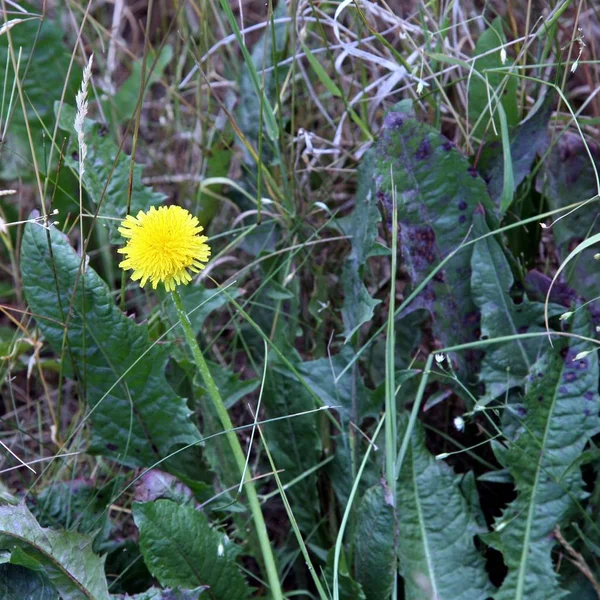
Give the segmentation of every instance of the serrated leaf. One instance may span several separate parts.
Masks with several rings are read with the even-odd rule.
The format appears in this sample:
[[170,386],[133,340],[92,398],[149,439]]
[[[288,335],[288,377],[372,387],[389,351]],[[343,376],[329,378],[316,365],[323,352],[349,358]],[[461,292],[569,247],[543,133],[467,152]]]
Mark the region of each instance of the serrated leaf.
[[361,501],[356,520],[357,524],[356,528],[354,545],[356,572],[356,578],[363,588],[367,600],[380,600],[384,598],[389,598],[392,592],[397,569],[397,557],[395,543],[398,534],[396,518],[394,512],[393,501],[388,490],[381,483],[368,489]]
[[[104,455],[131,466],[151,466],[178,447],[196,442],[201,438],[198,430],[189,420],[191,413],[184,400],[172,392],[163,374],[168,354],[165,349],[150,343],[146,326],[137,325],[117,309],[108,287],[92,268],[87,267],[84,278],[80,277],[80,258],[71,247],[67,238],[53,227],[48,233],[40,226],[29,223],[25,228],[21,250],[21,271],[26,299],[46,339],[57,352],[61,352],[65,327],[68,319],[66,365],[71,367],[79,380],[89,405],[93,410],[91,452]],[[49,251],[48,234],[52,244],[52,256]]]
[[30,509],[39,522],[41,526],[59,527],[69,530],[76,530],[83,534],[95,534],[94,551],[100,551],[99,545],[108,538],[112,524],[109,518],[107,508],[119,484],[118,478],[98,489],[91,481],[80,479],[63,482],[55,482],[43,489],[31,504]]
[[[110,217],[106,220],[101,219],[100,223],[105,224],[109,231],[111,243],[122,244],[124,241],[117,229],[127,213],[127,200],[129,184],[131,158],[123,152],[119,152],[119,148],[112,140],[106,125],[86,118],[84,124],[85,142],[88,148],[84,174],[82,184],[95,208],[101,204],[100,215]],[[136,164],[134,168],[130,209],[130,213],[135,215],[141,210],[147,211],[151,206],[157,206],[165,200],[166,196],[153,190],[142,183],[143,166]],[[75,172],[79,173],[79,161],[77,140],[73,127],[76,112],[73,107],[63,104],[58,127],[71,136],[64,158],[64,164]]]
[[0,549],[14,552],[18,549],[24,556],[19,562],[26,556],[30,563],[42,569],[58,591],[63,600],[108,600],[108,591],[104,571],[104,560],[92,552],[92,538],[74,532],[58,531],[42,528],[24,504],[0,506]]
[[[571,204],[592,198],[598,193],[595,173],[589,156],[579,136],[567,131],[556,144],[545,161],[536,182],[536,188],[547,198],[550,210],[557,210]],[[559,258],[561,262],[584,240],[600,232],[600,220],[596,218],[595,204],[576,209],[572,214],[565,215],[552,226],[552,230]],[[591,300],[598,295],[598,262],[593,258],[598,249],[589,248],[582,251],[566,268],[563,275],[565,282],[586,300]],[[599,148],[590,141],[592,153],[595,157],[596,168],[600,171]]]
[[404,579],[405,600],[481,600],[490,596],[493,589],[488,579],[484,560],[475,547],[474,538],[480,530],[466,500],[460,490],[460,479],[444,461],[435,459],[425,447],[423,428],[418,423],[413,432],[406,457],[398,480],[397,506],[399,534],[398,550],[401,573]]
[[2,564],[0,567],[0,597],[4,600],[59,600],[59,596],[55,588],[43,573],[30,570],[20,566],[8,564]]
[[134,503],[133,508],[134,520],[140,532],[140,547],[149,570],[163,586],[178,586],[190,588],[201,586],[209,586],[208,597],[214,600],[227,600],[248,598],[250,589],[234,561],[238,551],[225,535],[212,528],[204,514],[190,507],[179,505],[167,500],[158,500],[150,503]]
[[[488,29],[480,35],[473,55],[477,57],[472,68],[482,76],[472,74],[468,92],[469,102],[469,118],[473,126],[482,114],[483,116],[477,126],[472,129],[471,134],[476,138],[481,139],[491,118],[495,119],[496,129],[500,130],[496,105],[499,98],[505,112],[508,125],[513,126],[518,122],[517,91],[518,81],[516,77],[509,75],[503,92],[500,87],[503,80],[507,76],[505,72],[489,70],[504,68],[508,72],[513,62],[508,58],[503,66],[501,58],[501,47],[506,44],[506,38],[503,31],[502,19],[498,16]],[[491,124],[486,132],[489,137],[495,135]],[[491,104],[493,116],[489,113]]]
[[[569,345],[560,340],[536,363],[522,403],[522,409],[517,415],[522,424],[509,441],[506,457],[508,468],[515,481],[517,497],[494,523],[495,532],[485,537],[486,541],[502,553],[504,562],[508,568],[508,574],[496,596],[496,600],[554,600],[564,597],[551,556],[556,541],[553,535],[555,527],[577,513],[577,503],[585,497],[580,466],[572,467],[588,442],[600,429],[598,383],[598,362],[595,356],[574,361],[574,357],[581,351],[590,349],[589,344],[571,337]],[[582,336],[592,336],[588,315],[581,309],[575,314],[571,333]]]
[[[493,215],[494,209],[483,181],[472,168],[465,157],[454,149],[453,144],[431,127],[402,112],[389,112],[385,119],[384,128],[376,146],[376,170],[377,194],[387,214],[387,227],[391,232],[392,200],[392,187],[396,190],[398,207],[399,245],[403,262],[413,288],[421,284],[442,259],[458,249],[470,233],[474,213],[487,208]],[[471,297],[470,275],[472,247],[467,247],[454,255],[443,270],[439,271],[412,303],[408,310],[426,308],[433,317],[433,329],[436,337],[446,346],[470,342],[478,337],[479,315]],[[456,356],[460,374],[476,371],[476,354],[469,351]]]
[[374,192],[372,179],[374,166],[374,154],[370,152],[363,158],[358,171],[358,187],[355,199],[355,208],[349,217],[338,221],[342,233],[351,237],[351,251],[343,267],[342,280],[344,299],[342,310],[345,341],[347,342],[361,326],[373,318],[374,309],[381,301],[372,299],[363,281],[367,260],[375,251],[375,241],[378,231],[377,225],[381,219]]
[[[20,51],[19,78],[25,99],[26,117],[30,127],[34,144],[38,150],[38,165],[45,171],[43,160],[48,150],[48,142],[44,145],[44,125],[51,133],[54,123],[53,105],[60,99],[66,82],[65,98],[75,98],[77,84],[77,67],[73,68],[68,79],[70,52],[63,44],[64,30],[58,22],[47,17],[42,19],[26,19],[11,29],[10,34],[16,61]],[[8,35],[0,36],[0,89],[4,89],[6,94],[3,103],[4,111],[7,109],[15,77],[8,47]],[[8,130],[9,134],[14,134],[17,140],[15,151],[22,150],[30,162],[30,151],[23,113],[16,89],[12,99],[13,118]],[[7,159],[11,152],[10,148],[2,148],[2,164]],[[22,162],[21,166],[31,168],[33,164]],[[8,176],[15,179],[15,172]],[[6,118],[6,112],[1,118]]]
[[[318,415],[314,413],[290,419],[284,419],[272,424],[263,426],[263,433],[277,468],[285,470],[280,475],[282,483],[286,483],[310,469],[318,462],[321,449],[321,443],[318,427]],[[267,419],[289,416],[315,408],[315,402],[312,396],[297,379],[289,376],[286,368],[270,360],[270,370],[264,383],[262,404]],[[317,475],[313,472],[298,482],[286,492],[294,509],[294,515],[302,532],[309,532],[314,525],[318,504]]]
[[[481,378],[485,384],[488,400],[501,396],[510,388],[522,386],[525,378],[531,371],[533,365],[548,345],[547,338],[543,336],[526,339],[517,337],[521,334],[545,331],[544,318],[544,303],[530,302],[525,295],[521,303],[515,304],[509,293],[513,285],[514,280],[509,263],[502,249],[494,236],[488,236],[475,243],[471,261],[472,274],[471,283],[473,298],[481,313],[481,337],[485,339],[515,335],[516,339],[500,344],[493,344],[485,348],[485,356],[481,365]],[[474,220],[474,233],[478,238],[489,231],[482,216],[477,215]],[[552,306],[550,315],[561,314],[565,310],[561,307]]]
[[[549,89],[543,101],[535,112],[511,131],[510,136],[510,150],[514,180],[513,193],[530,173],[534,160],[547,147],[549,140],[547,129],[554,105],[554,95]],[[493,141],[485,145],[477,162],[477,169],[486,182],[490,196],[496,205],[499,205],[503,190],[504,161],[501,141]]]

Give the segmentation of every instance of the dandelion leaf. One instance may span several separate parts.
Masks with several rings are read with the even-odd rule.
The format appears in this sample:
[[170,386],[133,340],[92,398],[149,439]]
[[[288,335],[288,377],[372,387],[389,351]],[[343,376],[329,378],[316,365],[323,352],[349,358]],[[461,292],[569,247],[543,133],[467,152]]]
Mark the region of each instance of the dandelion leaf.
[[[590,157],[580,137],[567,131],[553,147],[543,165],[536,182],[536,188],[546,197],[550,210],[559,210],[573,203],[591,199],[599,193],[595,169],[600,172],[600,146],[590,141],[588,143],[595,162],[591,162]],[[553,225],[552,230],[559,259],[564,260],[572,250],[584,240],[600,232],[600,220],[598,216],[597,199],[592,204],[581,207],[569,214],[562,214],[560,219]],[[594,258],[598,247],[591,247],[582,251],[568,266],[564,272],[564,282],[586,300],[592,300],[598,296],[598,263]]]
[[[99,206],[99,223],[108,228],[111,243],[123,245],[123,239],[117,229],[121,221],[127,215],[127,203],[131,164],[131,157],[127,156],[114,142],[106,125],[86,118],[84,124],[84,139],[87,146],[87,156],[85,160],[82,184],[93,205],[90,209],[95,212]],[[146,211],[152,206],[157,206],[165,200],[164,194],[156,192],[142,183],[142,165],[134,164],[131,198],[129,213],[135,215],[141,210]],[[78,174],[80,169],[77,138],[73,128],[76,112],[74,108],[65,104],[62,108],[59,125],[62,130],[70,135],[69,144],[64,156],[65,165]]]
[[189,506],[182,506],[168,500],[158,500],[154,502],[134,503],[133,508],[134,519],[140,533],[140,546],[145,562],[153,576],[164,586],[191,588],[202,586],[208,586],[207,596],[212,600],[241,600],[249,597],[250,588],[236,565],[236,557],[239,551],[226,535],[211,527],[206,516],[201,512]]
[[455,474],[449,466],[433,457],[425,447],[423,428],[418,423],[413,432],[398,483],[397,504],[399,536],[398,551],[401,575],[404,579],[405,600],[482,600],[492,595],[493,588],[490,583],[485,568],[485,561],[476,548],[474,538],[481,531],[475,520],[474,513],[461,488],[461,477]]
[[[387,114],[382,132],[377,144],[375,174],[378,199],[383,203],[388,233],[392,231],[392,196],[395,189],[398,212],[398,245],[412,288],[419,286],[441,261],[457,250],[448,262],[424,287],[409,309],[426,308],[432,316],[434,333],[444,346],[471,342],[478,338],[479,314],[471,296],[471,264],[472,246],[461,249],[461,244],[470,236],[474,213],[489,209],[488,218],[495,210],[482,180],[464,157],[454,148],[452,143],[427,124],[421,123],[408,113],[394,111]],[[468,351],[455,356],[461,375],[476,373],[476,353]]]
[[377,236],[377,224],[381,219],[373,187],[372,177],[374,161],[373,153],[368,153],[361,163],[358,173],[358,187],[355,199],[355,208],[349,217],[338,220],[338,226],[342,233],[350,237],[351,251],[344,265],[342,273],[342,283],[344,295],[342,310],[345,341],[349,341],[358,329],[373,318],[375,307],[381,302],[371,297],[363,281],[366,269],[366,261],[375,251],[375,240]]
[[368,489],[361,501],[358,512],[354,546],[356,570],[356,579],[361,584],[367,600],[377,600],[390,597],[392,592],[397,569],[397,558],[395,544],[398,533],[398,526],[391,496],[384,483],[380,483]]
[[[481,378],[486,387],[486,399],[490,400],[504,394],[506,390],[523,385],[524,379],[530,372],[533,365],[547,346],[549,340],[544,336],[523,339],[517,336],[527,333],[540,333],[545,331],[544,318],[544,304],[539,302],[530,302],[526,295],[518,305],[509,294],[514,282],[509,263],[500,245],[494,236],[488,236],[475,243],[471,260],[472,275],[471,282],[473,298],[481,313],[481,335],[483,339],[515,335],[515,339],[502,343],[496,343],[485,348],[485,356],[481,365]],[[474,235],[479,238],[489,231],[481,215],[477,215],[474,220]],[[563,313],[565,309],[552,304],[550,315]]]
[[104,560],[92,552],[92,538],[75,532],[42,528],[23,503],[16,505],[0,505],[0,550],[11,553],[11,562],[43,573],[53,584],[63,600],[108,600],[108,590],[104,570]]
[[[563,339],[555,342],[533,367],[523,400],[523,410],[518,414],[520,425],[514,432],[508,432],[508,449],[504,457],[509,470],[514,479],[517,497],[495,521],[494,532],[485,536],[485,541],[502,553],[504,562],[508,568],[508,574],[494,600],[557,600],[565,596],[551,554],[556,542],[554,531],[557,525],[564,524],[577,514],[577,506],[586,496],[580,467],[577,461],[591,437],[600,431],[598,383],[598,362],[595,354],[574,360],[580,352],[593,349],[587,342],[571,337],[568,343]],[[592,336],[592,330],[587,312],[577,311],[570,331],[579,336]]]
[[[146,326],[136,324],[116,307],[108,286],[90,266],[85,269],[85,276],[81,277],[81,260],[63,234],[53,227],[48,231],[30,222],[25,228],[21,251],[21,271],[26,298],[38,325],[50,345],[60,354],[66,338],[63,364],[78,383],[80,396],[85,397],[91,410],[92,428],[91,452],[104,455],[130,466],[151,466],[182,446],[196,442],[201,436],[190,420],[191,413],[185,401],[172,391],[163,374],[168,354],[160,346],[151,344]],[[173,469],[177,459],[166,460],[166,469]]]

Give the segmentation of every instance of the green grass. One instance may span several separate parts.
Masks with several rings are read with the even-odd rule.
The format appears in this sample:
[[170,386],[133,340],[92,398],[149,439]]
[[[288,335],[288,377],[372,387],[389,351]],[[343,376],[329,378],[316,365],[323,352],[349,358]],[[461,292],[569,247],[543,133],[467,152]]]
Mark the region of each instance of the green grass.
[[[212,0],[95,4],[64,0],[30,5],[0,0],[0,333],[1,407],[0,596],[8,598],[269,598],[450,600],[596,598],[600,573],[598,505],[598,263],[599,133],[598,10],[582,0],[552,2],[539,15],[533,2],[476,9],[462,2],[375,3],[232,3]],[[212,259],[176,301],[162,289],[142,288],[120,269],[118,223],[129,213],[173,202],[197,215],[210,238]],[[83,71],[93,53],[92,75],[87,87],[88,117],[78,143],[74,123]]]

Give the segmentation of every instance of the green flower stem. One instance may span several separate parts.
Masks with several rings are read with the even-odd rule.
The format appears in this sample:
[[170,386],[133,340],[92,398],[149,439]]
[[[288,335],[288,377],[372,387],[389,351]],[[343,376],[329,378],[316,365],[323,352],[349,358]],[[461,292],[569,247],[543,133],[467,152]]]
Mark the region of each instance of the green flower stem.
[[183,329],[185,338],[192,352],[197,367],[201,374],[216,411],[218,415],[237,464],[241,475],[244,476],[244,486],[251,512],[253,517],[273,600],[283,600],[281,585],[266,527],[256,490],[249,474],[245,467],[246,459],[238,438],[235,432],[222,398],[200,349],[177,289],[170,291],[176,308],[178,317]]

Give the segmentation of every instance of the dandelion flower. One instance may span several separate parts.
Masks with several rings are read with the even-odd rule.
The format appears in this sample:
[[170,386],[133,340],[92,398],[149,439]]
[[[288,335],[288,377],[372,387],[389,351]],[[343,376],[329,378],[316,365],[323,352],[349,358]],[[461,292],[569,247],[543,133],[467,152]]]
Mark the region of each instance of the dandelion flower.
[[139,211],[136,217],[128,214],[118,230],[127,241],[126,245],[117,251],[127,257],[118,265],[125,270],[133,270],[132,280],[139,280],[142,288],[149,279],[154,290],[161,281],[168,292],[174,290],[176,285],[189,283],[192,277],[188,271],[197,272],[203,269],[210,255],[210,247],[206,243],[207,237],[199,235],[203,230],[197,219],[180,206],[162,206],[157,209],[152,206],[148,212]]

